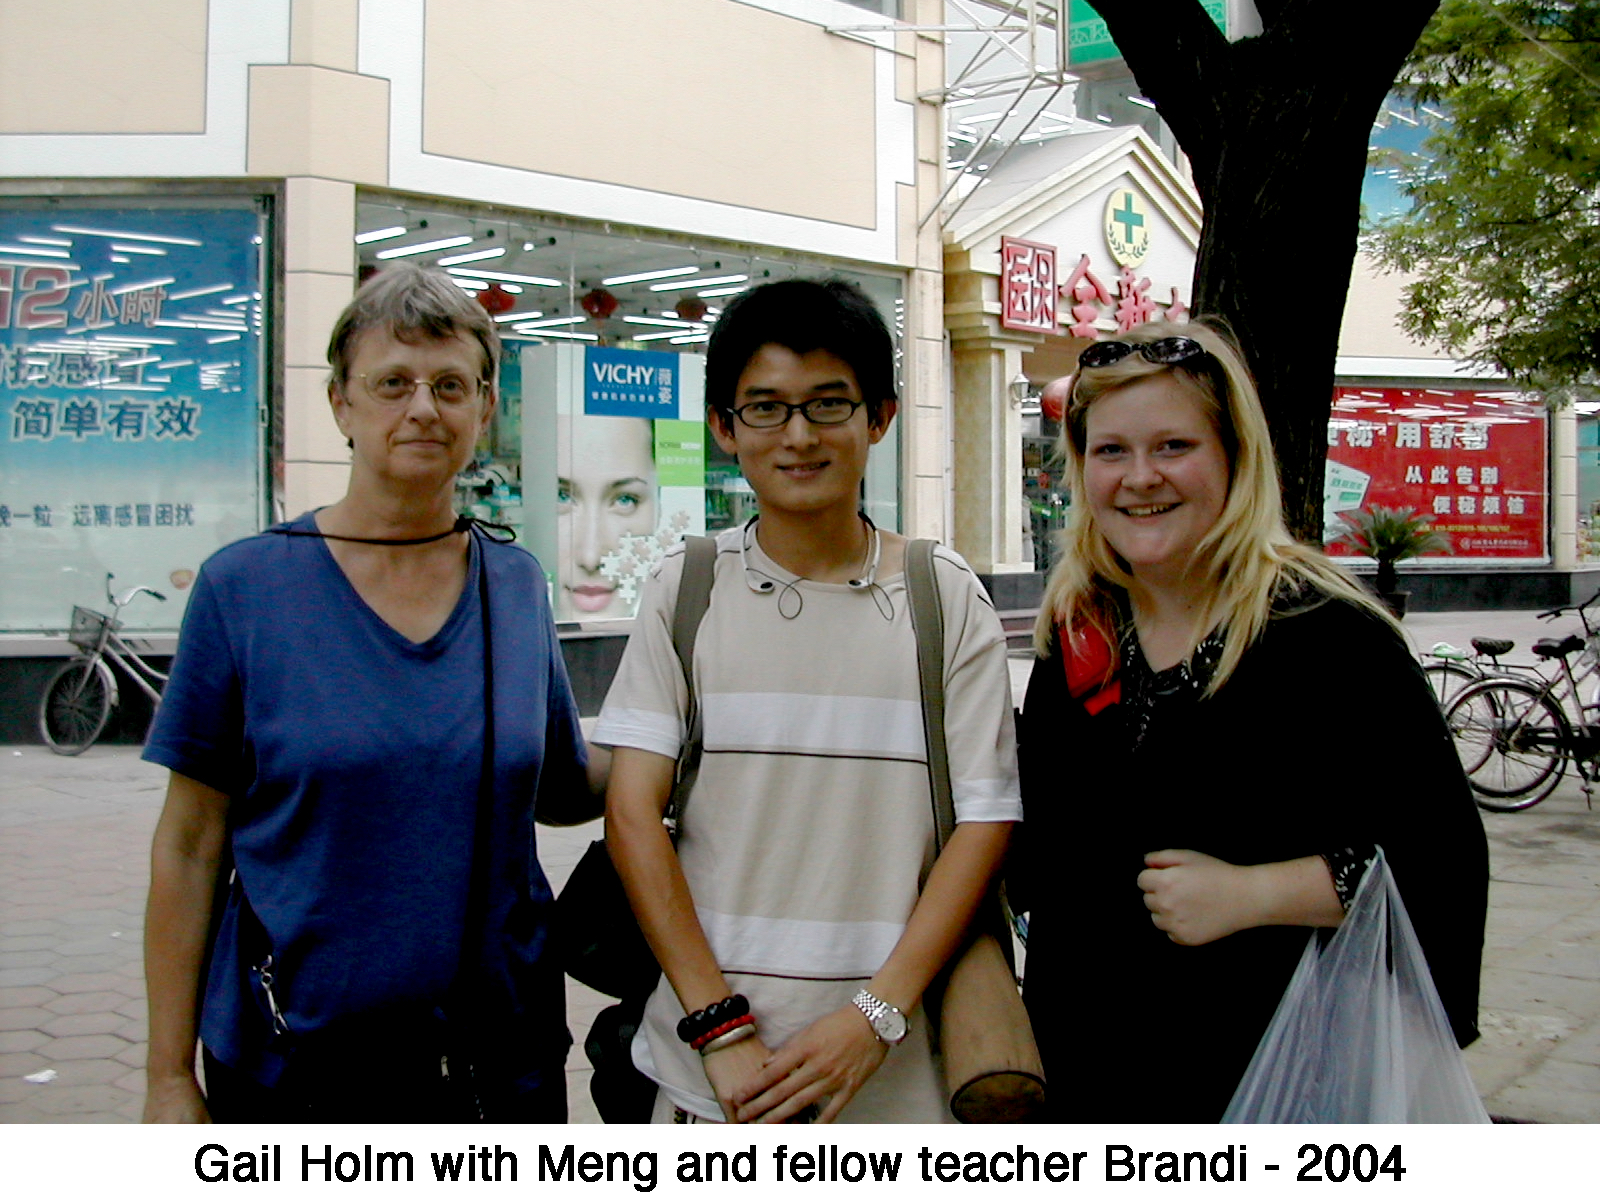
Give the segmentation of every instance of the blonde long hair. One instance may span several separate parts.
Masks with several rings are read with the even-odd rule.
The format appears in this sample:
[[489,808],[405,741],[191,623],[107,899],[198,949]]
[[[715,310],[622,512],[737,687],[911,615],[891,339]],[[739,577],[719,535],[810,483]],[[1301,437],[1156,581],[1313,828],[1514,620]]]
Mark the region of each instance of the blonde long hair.
[[1127,565],[1109,544],[1085,500],[1084,471],[1088,409],[1099,399],[1137,380],[1169,372],[1195,390],[1222,439],[1230,467],[1228,494],[1221,514],[1194,550],[1190,569],[1205,574],[1212,588],[1212,611],[1225,627],[1224,649],[1207,694],[1219,689],[1266,627],[1275,598],[1284,590],[1309,586],[1326,595],[1347,600],[1393,624],[1393,619],[1354,579],[1317,549],[1295,541],[1283,520],[1280,481],[1264,411],[1241,351],[1219,324],[1201,318],[1183,325],[1152,321],[1121,337],[1135,346],[1177,336],[1190,338],[1206,349],[1208,356],[1173,365],[1154,364],[1135,352],[1107,367],[1079,369],[1064,415],[1060,448],[1074,501],[1061,544],[1061,556],[1048,579],[1034,635],[1036,653],[1046,655],[1056,626],[1068,631],[1087,626],[1096,629],[1112,647],[1117,646],[1118,590],[1126,591],[1133,582]]

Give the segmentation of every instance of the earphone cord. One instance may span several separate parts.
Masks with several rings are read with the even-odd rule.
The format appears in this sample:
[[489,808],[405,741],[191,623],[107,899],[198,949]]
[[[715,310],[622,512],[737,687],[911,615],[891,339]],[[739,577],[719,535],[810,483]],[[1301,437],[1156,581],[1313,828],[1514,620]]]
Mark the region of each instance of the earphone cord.
[[[797,585],[802,582],[813,582],[802,576],[788,581],[776,579],[748,562],[748,548],[760,514],[756,514],[745,523],[740,549],[741,565],[748,581],[750,576],[760,576],[760,582],[748,585],[757,593],[767,594],[777,591],[779,614],[789,620],[797,617],[803,609],[804,598]],[[888,620],[893,620],[893,610],[886,593],[875,581],[881,557],[881,538],[874,523],[866,513],[858,511],[858,516],[865,525],[869,543],[867,556],[862,561],[867,570],[864,577],[848,580],[848,586],[853,590],[869,592],[879,612]],[[794,598],[792,612],[787,611],[786,605],[790,597]]]

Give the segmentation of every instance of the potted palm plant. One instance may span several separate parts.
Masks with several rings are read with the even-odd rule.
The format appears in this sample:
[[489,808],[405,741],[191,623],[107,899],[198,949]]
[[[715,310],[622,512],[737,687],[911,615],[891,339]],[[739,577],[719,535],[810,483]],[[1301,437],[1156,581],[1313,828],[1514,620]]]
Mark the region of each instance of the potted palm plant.
[[1398,590],[1396,564],[1401,560],[1431,553],[1444,553],[1453,549],[1448,535],[1434,530],[1429,519],[1410,507],[1390,507],[1374,504],[1350,514],[1341,515],[1342,528],[1336,533],[1336,541],[1344,543],[1356,552],[1374,559],[1377,565],[1374,590],[1397,619],[1404,616],[1408,594]]

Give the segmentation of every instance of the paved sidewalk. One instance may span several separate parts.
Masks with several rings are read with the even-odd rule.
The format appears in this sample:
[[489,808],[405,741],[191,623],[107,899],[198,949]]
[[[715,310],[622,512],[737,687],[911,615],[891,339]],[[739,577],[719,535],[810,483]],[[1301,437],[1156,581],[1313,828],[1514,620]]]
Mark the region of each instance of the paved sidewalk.
[[[0,1122],[136,1122],[142,1102],[146,1030],[140,944],[150,838],[161,804],[166,772],[138,761],[136,747],[95,747],[76,759],[57,757],[41,747],[0,747]],[[1523,814],[1484,814],[1490,840],[1493,877],[1482,995],[1482,1040],[1468,1051],[1468,1063],[1492,1113],[1516,1119],[1555,1122],[1600,1122],[1600,811],[1590,812],[1576,783],[1569,778],[1548,800]],[[1416,614],[1404,624],[1423,650],[1442,639],[1465,647],[1472,633],[1513,637],[1524,649],[1531,637],[1566,632],[1572,619],[1544,626],[1528,614]],[[569,982],[569,1021],[577,1042],[568,1061],[568,1092],[573,1121],[595,1121],[581,1041],[594,1015],[610,1001]],[[558,888],[597,829],[541,830],[541,858]],[[1029,663],[1012,660],[1019,696]],[[25,1078],[50,1072],[55,1076],[38,1084]]]

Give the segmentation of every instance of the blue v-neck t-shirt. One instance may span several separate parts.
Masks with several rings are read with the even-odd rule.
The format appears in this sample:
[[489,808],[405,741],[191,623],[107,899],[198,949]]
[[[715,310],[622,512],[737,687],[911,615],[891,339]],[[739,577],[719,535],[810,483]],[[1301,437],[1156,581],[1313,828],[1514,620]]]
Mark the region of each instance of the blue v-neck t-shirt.
[[[143,757],[229,794],[231,841],[239,885],[229,898],[212,956],[200,1026],[201,1040],[221,1061],[271,1085],[281,1070],[250,968],[264,937],[274,957],[275,996],[296,1041],[358,1029],[374,1019],[436,1012],[465,965],[484,993],[474,1008],[488,1015],[518,1077],[557,1073],[568,1046],[560,972],[545,954],[551,893],[536,855],[532,811],[536,789],[582,787],[583,742],[548,603],[543,571],[528,553],[473,534],[466,586],[442,628],[425,642],[412,642],[387,624],[361,599],[321,539],[269,532],[226,546],[203,565],[188,608],[172,675]],[[482,946],[462,952],[485,731],[484,644],[479,581],[488,572],[494,670],[494,793],[485,869],[490,875]],[[314,532],[310,514],[280,528]],[[241,911],[246,903],[260,921],[258,930]]]

